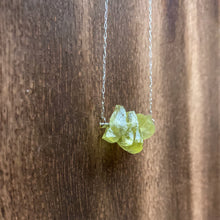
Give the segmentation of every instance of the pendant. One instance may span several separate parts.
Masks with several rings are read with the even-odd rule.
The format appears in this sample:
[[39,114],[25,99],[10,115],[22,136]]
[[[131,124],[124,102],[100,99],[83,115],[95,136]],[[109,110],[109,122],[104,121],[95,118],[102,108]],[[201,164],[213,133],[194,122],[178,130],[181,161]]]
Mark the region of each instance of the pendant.
[[115,109],[110,118],[110,123],[101,123],[101,127],[106,129],[102,139],[110,143],[116,143],[123,149],[128,152],[132,154],[136,154],[142,151],[143,147],[143,141],[151,137],[155,132],[155,125],[151,115],[136,114],[135,111],[130,111],[126,112],[125,108],[120,105],[115,105]]

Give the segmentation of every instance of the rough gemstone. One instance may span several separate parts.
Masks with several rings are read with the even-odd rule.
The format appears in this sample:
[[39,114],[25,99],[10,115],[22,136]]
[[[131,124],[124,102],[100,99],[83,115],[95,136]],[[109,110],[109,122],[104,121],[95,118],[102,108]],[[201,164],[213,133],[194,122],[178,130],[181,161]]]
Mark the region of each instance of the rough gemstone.
[[131,146],[133,144],[134,140],[134,134],[131,128],[129,128],[125,134],[125,135],[122,136],[118,142],[119,145],[122,146],[126,146],[124,147]]
[[110,143],[114,143],[118,141],[120,137],[115,135],[111,128],[109,126],[105,131],[105,132],[102,138],[103,139],[108,142]]
[[132,154],[136,154],[142,151],[143,149],[143,144],[137,143],[133,143],[131,146],[127,147],[120,146],[121,148],[128,152]]
[[135,154],[141,152],[143,148],[143,140],[148,138],[152,136],[154,134],[155,130],[155,126],[153,121],[151,115],[147,115],[137,114],[133,111],[130,111],[126,113],[125,107],[118,105],[117,104],[113,113],[110,118],[110,124],[105,126],[106,129],[104,134],[102,138],[106,141],[110,143],[115,143],[117,142],[120,147],[126,151],[132,154]]
[[152,119],[152,116],[150,115],[137,114],[137,116],[139,124],[141,134],[143,138],[143,139],[147,139],[151,137],[155,132],[155,127],[154,123]]
[[118,143],[120,147],[127,151],[128,152],[132,154],[135,154],[141,152],[143,148],[143,140],[140,134],[139,129],[137,129],[136,132],[134,142],[133,141],[132,145],[128,146],[121,145],[121,143]]
[[137,129],[135,135],[134,143],[141,144],[143,144],[143,139],[140,133],[140,129]]
[[131,111],[127,112],[127,121],[128,127],[132,128],[136,128],[138,125],[138,119],[136,114],[135,111]]
[[115,135],[120,137],[125,134],[128,128],[127,122],[126,119],[126,111],[124,107],[119,105],[116,105],[115,109],[113,113],[110,118],[110,124],[109,122],[110,127],[115,134]]

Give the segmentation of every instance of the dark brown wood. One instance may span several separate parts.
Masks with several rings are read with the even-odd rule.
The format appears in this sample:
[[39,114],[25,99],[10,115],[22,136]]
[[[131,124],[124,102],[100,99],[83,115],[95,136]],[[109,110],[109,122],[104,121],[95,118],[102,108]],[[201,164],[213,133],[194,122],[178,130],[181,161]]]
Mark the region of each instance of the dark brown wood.
[[[0,219],[55,219],[59,220],[70,219],[149,220],[187,220],[191,219],[220,220],[220,143],[219,72],[219,0],[181,1],[153,1],[153,115],[156,120],[157,133],[144,144],[144,151],[134,156],[125,152],[115,144],[109,144],[100,139],[104,131],[99,128],[101,109],[101,103],[104,1],[74,0],[50,0],[46,1],[28,0],[0,0],[0,7],[0,140]],[[116,104],[123,105],[126,109],[147,114],[148,104],[148,20],[147,1],[121,0],[109,2],[106,96],[106,117],[109,118]]]

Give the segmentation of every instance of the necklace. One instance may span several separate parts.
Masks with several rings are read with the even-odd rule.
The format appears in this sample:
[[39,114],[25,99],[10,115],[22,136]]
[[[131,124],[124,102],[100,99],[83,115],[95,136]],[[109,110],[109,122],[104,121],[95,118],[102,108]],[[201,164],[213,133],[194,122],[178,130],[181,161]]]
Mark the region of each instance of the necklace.
[[148,0],[149,22],[149,82],[150,80],[149,89],[149,115],[137,114],[133,111],[126,112],[125,108],[120,105],[116,105],[115,109],[110,118],[110,122],[108,123],[106,122],[105,113],[105,85],[106,73],[107,41],[107,36],[108,4],[109,0],[105,0],[104,28],[104,33],[103,37],[104,41],[103,46],[104,51],[103,54],[103,73],[102,96],[102,105],[101,118],[100,127],[106,129],[102,139],[110,143],[116,143],[123,149],[131,154],[135,154],[141,152],[143,148],[143,140],[151,137],[155,132],[155,127],[154,120],[152,117],[152,0]]

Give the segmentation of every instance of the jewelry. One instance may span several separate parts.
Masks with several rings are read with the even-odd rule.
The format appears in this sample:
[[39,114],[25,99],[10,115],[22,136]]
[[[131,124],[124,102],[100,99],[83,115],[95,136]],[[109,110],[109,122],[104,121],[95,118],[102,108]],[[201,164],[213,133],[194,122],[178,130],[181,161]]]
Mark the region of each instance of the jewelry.
[[104,28],[104,33],[103,37],[104,39],[103,50],[104,48],[103,57],[103,74],[102,97],[102,107],[101,118],[103,122],[99,122],[101,127],[106,129],[102,139],[110,143],[116,143],[123,149],[131,154],[135,154],[141,152],[143,148],[143,140],[151,137],[155,132],[155,127],[154,120],[152,117],[152,0],[149,0],[149,8],[148,6],[149,14],[149,82],[150,80],[149,89],[150,89],[149,96],[149,115],[137,114],[133,111],[126,112],[125,108],[120,105],[116,105],[115,109],[110,118],[110,122],[108,124],[104,115],[105,113],[105,81],[106,75],[107,39],[107,30],[108,8],[108,0],[105,0]]

